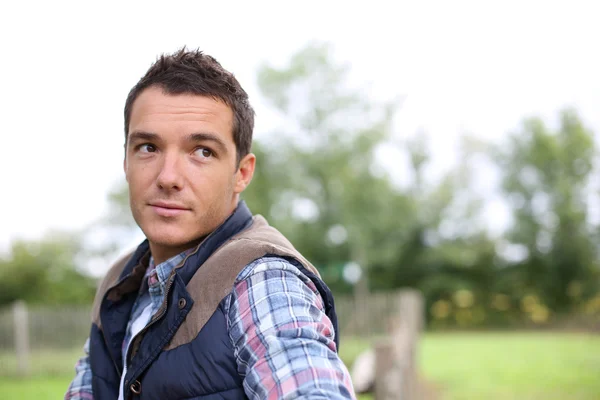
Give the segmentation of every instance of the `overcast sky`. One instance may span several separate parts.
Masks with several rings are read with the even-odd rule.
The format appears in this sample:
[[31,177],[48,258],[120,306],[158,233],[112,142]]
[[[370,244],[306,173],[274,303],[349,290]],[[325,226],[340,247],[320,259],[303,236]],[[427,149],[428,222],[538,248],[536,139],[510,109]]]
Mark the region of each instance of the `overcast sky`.
[[126,94],[160,53],[172,51],[183,45],[202,48],[234,73],[247,89],[258,113],[256,135],[260,137],[276,125],[268,110],[261,101],[255,81],[256,67],[265,62],[281,66],[289,56],[312,40],[329,41],[334,47],[336,60],[350,65],[353,85],[372,85],[374,98],[383,99],[398,95],[407,95],[398,119],[397,136],[411,135],[419,128],[426,128],[433,142],[437,165],[442,169],[451,162],[456,136],[466,130],[491,140],[500,140],[524,117],[536,115],[551,119],[565,106],[575,106],[589,126],[600,134],[600,40],[599,8],[596,2],[508,1],[474,1],[356,2],[344,1],[264,2],[198,2],[102,1],[91,7],[89,2],[3,2],[0,6],[0,35],[2,39],[0,96],[3,154],[0,160],[2,191],[0,198],[0,249],[6,248],[12,239],[39,237],[50,229],[76,229],[90,223],[105,211],[107,191],[122,178],[123,119],[122,110]]

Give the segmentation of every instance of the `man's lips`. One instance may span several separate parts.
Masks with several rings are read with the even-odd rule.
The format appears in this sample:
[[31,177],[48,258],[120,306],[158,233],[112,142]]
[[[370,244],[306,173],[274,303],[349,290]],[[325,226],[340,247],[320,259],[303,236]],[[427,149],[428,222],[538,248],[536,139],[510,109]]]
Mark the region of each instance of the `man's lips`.
[[158,202],[153,202],[149,204],[151,208],[154,212],[160,216],[167,217],[172,217],[180,215],[191,210],[183,205],[177,203],[165,202]]

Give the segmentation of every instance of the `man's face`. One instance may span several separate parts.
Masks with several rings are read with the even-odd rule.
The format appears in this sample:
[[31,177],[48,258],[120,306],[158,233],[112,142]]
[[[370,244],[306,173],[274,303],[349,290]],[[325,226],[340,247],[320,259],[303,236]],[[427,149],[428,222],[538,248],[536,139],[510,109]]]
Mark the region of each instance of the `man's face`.
[[232,132],[233,122],[233,111],[225,104],[208,97],[187,94],[179,95],[165,94],[160,87],[150,87],[142,92],[135,101],[132,110],[128,134],[124,167],[130,194],[130,203],[133,217],[148,239],[154,256],[159,258],[170,257],[198,243],[200,239],[214,230],[232,213],[236,206],[241,193],[250,182],[254,169],[255,156],[251,154],[245,156],[237,166],[237,154]]

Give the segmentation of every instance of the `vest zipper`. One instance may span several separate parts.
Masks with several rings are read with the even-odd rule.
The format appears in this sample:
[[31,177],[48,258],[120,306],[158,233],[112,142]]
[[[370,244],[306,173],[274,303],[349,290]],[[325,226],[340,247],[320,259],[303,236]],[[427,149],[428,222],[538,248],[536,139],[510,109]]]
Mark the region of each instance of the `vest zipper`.
[[[167,281],[164,294],[163,293],[164,299],[160,307],[157,311],[153,316],[148,324],[131,340],[134,345],[129,347],[126,356],[126,362],[129,363],[133,347],[137,353],[137,344],[139,344],[144,333],[156,322],[163,317],[166,312],[169,292],[173,283],[176,272],[177,269],[184,265],[188,258],[196,253],[199,249],[201,245],[198,245],[197,249],[193,252],[186,256],[171,272]],[[212,233],[206,237],[208,238],[213,234]]]
[[137,353],[137,344],[140,342],[143,335],[151,326],[161,318],[162,318],[166,311],[166,305],[168,298],[168,294],[172,285],[174,278],[175,273],[176,272],[172,271],[167,282],[164,294],[165,298],[159,309],[157,311],[153,316],[150,321],[132,340],[133,346],[129,346],[128,351],[126,355],[126,362],[129,363],[134,346]]

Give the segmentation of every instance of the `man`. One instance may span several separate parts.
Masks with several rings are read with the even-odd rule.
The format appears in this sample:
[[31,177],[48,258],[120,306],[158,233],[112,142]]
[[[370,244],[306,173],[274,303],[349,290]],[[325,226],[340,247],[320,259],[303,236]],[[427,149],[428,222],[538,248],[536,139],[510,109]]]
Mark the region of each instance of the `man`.
[[161,56],[129,93],[125,106],[125,150],[124,169],[129,188],[131,213],[147,238],[134,252],[112,266],[99,288],[94,303],[90,336],[85,346],[86,355],[76,364],[76,375],[64,399],[198,399],[355,398],[348,371],[337,354],[336,316],[331,294],[312,265],[298,253],[288,241],[261,217],[252,215],[239,196],[252,180],[256,159],[250,151],[255,116],[246,93],[235,78],[213,58],[200,52],[182,49],[174,54]]

